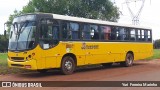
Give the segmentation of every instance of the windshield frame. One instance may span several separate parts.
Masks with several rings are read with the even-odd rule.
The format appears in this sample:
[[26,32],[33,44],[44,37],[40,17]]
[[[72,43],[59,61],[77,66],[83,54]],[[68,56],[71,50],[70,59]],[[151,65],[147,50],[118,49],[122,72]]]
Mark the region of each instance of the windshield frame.
[[[26,48],[21,50],[22,49],[18,50],[20,49],[17,49],[18,46],[16,44],[16,48],[14,48],[13,49],[11,48],[10,47],[12,41],[10,39],[12,38],[11,35],[12,37],[14,33],[16,37],[16,34],[12,31],[15,31],[11,29],[10,31],[9,40],[9,42],[8,51],[17,52],[21,52],[30,50],[34,49],[37,45],[37,41],[38,37],[37,39],[38,36],[37,31],[38,27],[37,22],[36,20],[30,20],[32,21],[27,20],[26,21],[18,22],[13,22],[12,26],[13,24],[12,28],[14,25],[14,23],[19,23],[17,24],[23,23],[25,23],[21,25],[23,26],[18,28],[21,28],[17,30],[21,30],[20,31],[19,35],[21,32],[25,32],[24,31],[30,22],[31,23],[32,23],[33,26],[35,26],[35,29],[34,30],[36,31],[33,31],[32,32],[33,28],[33,27],[30,26],[29,29],[30,27],[28,35],[26,36],[28,36],[27,39],[26,44],[25,42],[26,46],[25,44]],[[34,43],[32,47],[30,49],[28,45],[27,47],[29,40],[28,38],[30,37],[30,34],[31,30],[33,35],[34,32],[35,34],[34,35],[34,39],[33,43]],[[19,39],[15,40],[15,44],[17,42],[18,44]],[[27,23],[27,25],[24,24]],[[20,37],[20,36],[21,35],[17,36]],[[34,22],[34,25],[33,24]]]

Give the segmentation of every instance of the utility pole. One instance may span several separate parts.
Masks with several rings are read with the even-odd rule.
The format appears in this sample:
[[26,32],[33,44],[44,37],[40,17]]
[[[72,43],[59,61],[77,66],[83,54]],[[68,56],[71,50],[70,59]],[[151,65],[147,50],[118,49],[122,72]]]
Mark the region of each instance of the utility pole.
[[[139,25],[139,18],[141,13],[144,6],[145,0],[126,0],[126,2],[125,2],[129,11],[132,18],[132,24],[135,25]],[[135,3],[136,5],[137,2],[141,2],[142,3],[138,11],[136,12],[138,13],[133,13],[133,11],[130,6],[129,4],[131,3]]]

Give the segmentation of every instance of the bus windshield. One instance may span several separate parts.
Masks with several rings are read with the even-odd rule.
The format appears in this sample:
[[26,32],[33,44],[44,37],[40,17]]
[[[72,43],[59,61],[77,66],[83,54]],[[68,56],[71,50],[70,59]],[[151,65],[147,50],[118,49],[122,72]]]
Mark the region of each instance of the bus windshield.
[[35,43],[35,37],[36,27],[35,22],[31,21],[27,21],[25,22],[21,22],[19,23],[15,22],[11,27],[9,41],[9,48],[7,49],[12,50],[18,51],[32,49],[34,47]]

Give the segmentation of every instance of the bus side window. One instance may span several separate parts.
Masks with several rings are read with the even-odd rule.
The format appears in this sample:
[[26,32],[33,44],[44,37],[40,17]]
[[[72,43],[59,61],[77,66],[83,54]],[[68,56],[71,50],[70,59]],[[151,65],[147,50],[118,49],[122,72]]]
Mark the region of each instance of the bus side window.
[[69,26],[67,22],[63,22],[62,25],[62,39],[68,39],[69,37],[68,38],[69,34],[68,36],[69,32],[68,33]]
[[129,33],[129,28],[125,28],[124,33],[124,40],[129,40],[129,36],[130,32]]
[[116,40],[117,36],[118,36],[117,27],[114,27],[113,25],[111,32],[111,40]]
[[89,29],[89,25],[87,24],[83,24],[82,27],[82,39],[85,40],[90,40],[91,38],[90,30]]
[[137,35],[138,33],[137,38],[138,38],[137,41],[141,41],[141,30],[138,30],[138,31]]
[[117,40],[124,40],[125,36],[124,37],[125,33],[125,28],[121,27],[119,27],[119,34]]
[[80,38],[79,35],[79,24],[77,23],[70,23],[70,27],[71,37],[72,40],[76,40]]
[[151,34],[151,30],[148,30],[148,41],[152,41],[152,39],[151,36],[152,38]]
[[130,39],[131,41],[135,41],[136,40],[135,29],[130,29]]
[[54,22],[57,22],[56,20],[48,19],[44,19],[42,23],[41,21],[41,26],[39,40],[40,38],[39,42],[40,46],[44,49],[48,49],[53,47],[58,44],[58,40],[56,39],[59,37],[58,28],[60,27],[56,26],[59,24],[57,23],[57,24],[55,27]]
[[144,41],[148,41],[148,30],[144,30]]
[[90,25],[90,33],[93,41],[94,40],[98,40],[99,38],[99,33],[98,26],[96,25]]
[[102,26],[99,28],[101,28],[101,32],[100,36],[101,34],[101,39],[104,40],[110,40],[111,36],[111,27],[109,26]]
[[141,30],[141,41],[145,41],[144,36],[144,30]]

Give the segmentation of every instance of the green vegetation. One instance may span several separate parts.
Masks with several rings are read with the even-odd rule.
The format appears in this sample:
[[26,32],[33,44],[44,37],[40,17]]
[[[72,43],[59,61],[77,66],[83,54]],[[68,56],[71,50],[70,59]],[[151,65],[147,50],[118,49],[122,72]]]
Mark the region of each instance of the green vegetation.
[[158,39],[154,41],[154,48],[156,49],[160,49],[160,39]]
[[[15,10],[13,14],[11,14],[7,22],[9,23],[13,21],[13,18],[19,15],[27,13],[33,13],[40,12],[47,13],[51,13],[65,15],[80,17],[94,19],[98,19],[110,21],[114,21],[116,22],[119,18],[120,12],[118,8],[119,7],[114,6],[112,2],[109,0],[30,0],[28,4],[27,5],[23,7],[22,11],[19,11]],[[8,28],[10,28],[10,25],[8,25]]]
[[4,35],[0,35],[0,52],[6,52],[8,47],[8,40],[7,37],[6,39]]
[[154,49],[153,56],[149,58],[147,58],[147,60],[158,59],[160,59],[160,49]]
[[28,70],[24,70],[13,68],[9,68],[7,64],[7,54],[5,53],[0,53],[0,75],[10,74],[17,73],[22,73],[27,71]]
[[0,75],[6,73],[7,73],[8,68],[7,63],[7,54],[0,53]]
[[7,56],[7,54],[5,53],[0,53],[0,58],[1,62],[6,62]]

